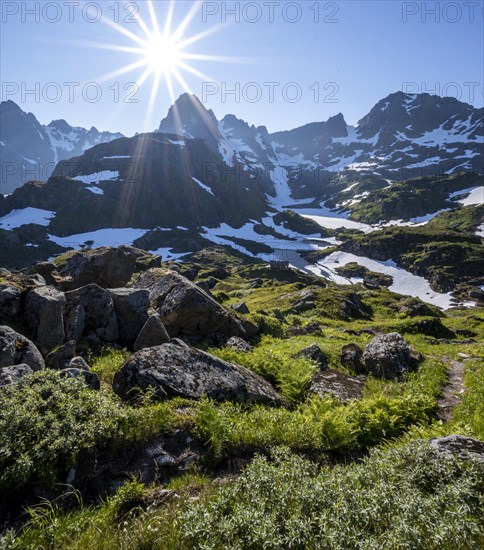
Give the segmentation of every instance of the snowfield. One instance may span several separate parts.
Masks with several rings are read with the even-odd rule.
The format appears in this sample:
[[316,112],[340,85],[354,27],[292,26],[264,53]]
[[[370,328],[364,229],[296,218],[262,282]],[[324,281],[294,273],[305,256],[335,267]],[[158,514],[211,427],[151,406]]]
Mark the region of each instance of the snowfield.
[[11,230],[29,224],[35,224],[43,226],[48,226],[52,217],[56,214],[55,212],[31,207],[12,211],[0,219],[0,228],[7,230]]
[[94,241],[93,248],[105,246],[114,247],[126,244],[131,245],[137,239],[141,237],[150,230],[145,229],[123,228],[107,228],[91,232],[76,234],[65,237],[58,237],[53,235],[49,235],[49,240],[61,246],[70,247],[75,249],[79,249],[81,245],[89,241]]
[[353,284],[357,282],[361,282],[361,279],[349,279],[336,274],[335,269],[352,262],[356,262],[372,271],[392,276],[394,281],[389,289],[394,292],[405,295],[417,297],[423,301],[446,310],[455,304],[450,293],[443,294],[433,291],[425,278],[414,275],[403,269],[396,266],[392,260],[382,262],[344,252],[335,252],[322,260],[315,266],[307,266],[315,274],[329,278],[339,284]]

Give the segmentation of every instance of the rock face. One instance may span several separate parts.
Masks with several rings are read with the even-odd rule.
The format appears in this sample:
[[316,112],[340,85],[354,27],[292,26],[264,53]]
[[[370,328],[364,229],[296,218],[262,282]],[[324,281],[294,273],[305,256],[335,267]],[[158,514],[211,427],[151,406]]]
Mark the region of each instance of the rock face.
[[64,321],[63,316],[66,303],[66,299],[63,293],[58,291],[53,287],[46,286],[33,289],[27,295],[25,301],[24,310],[25,320],[33,334],[36,341],[41,347],[50,348],[63,343],[65,339]]
[[177,396],[196,399],[206,396],[217,401],[233,401],[241,403],[258,403],[280,405],[286,405],[285,401],[267,381],[243,367],[223,361],[211,355],[186,345],[171,342],[160,346],[144,349],[136,353],[119,369],[114,378],[113,389],[122,399],[135,399],[143,391],[153,387],[157,398],[161,400]]
[[109,290],[113,302],[118,324],[118,339],[119,343],[131,349],[134,343],[143,327],[148,319],[149,297],[149,291],[144,289],[121,288]]
[[24,377],[33,374],[33,370],[28,365],[24,364],[20,364],[11,366],[0,368],[0,387],[12,384],[16,384]]
[[0,326],[0,368],[4,367],[8,367],[21,364],[26,364],[34,371],[42,370],[46,365],[43,358],[39,351],[31,341],[7,326]]
[[319,366],[320,370],[324,370],[328,369],[328,362],[326,357],[316,342],[313,342],[309,347],[304,348],[295,355],[295,357],[302,357],[311,361],[315,363]]
[[438,437],[429,440],[429,444],[440,453],[450,453],[456,455],[460,458],[464,459],[470,457],[475,458],[483,462],[484,462],[484,442],[476,439],[460,435],[451,434],[451,435]]
[[395,379],[406,373],[414,370],[417,368],[419,360],[399,333],[390,333],[380,336],[376,336],[366,347],[363,353],[363,358],[364,370],[368,373],[388,379]]
[[71,256],[58,270],[59,274],[65,278],[69,278],[69,282],[64,282],[65,289],[76,289],[89,284],[94,283],[104,288],[116,288],[125,286],[130,280],[135,268],[136,255],[127,248],[103,248],[87,251],[80,251]]
[[84,336],[92,339],[96,341],[107,342],[115,342],[118,337],[118,325],[113,301],[108,291],[95,284],[90,284],[86,286],[73,291],[66,292],[65,296],[67,301],[65,319],[65,323],[66,337],[78,341]]
[[147,272],[137,281],[136,286],[150,289],[150,304],[157,312],[171,337],[183,337],[208,338],[220,335],[228,337],[234,336],[249,337],[255,334],[256,330],[252,324],[238,319],[200,288],[176,272],[170,272],[158,279],[153,280],[152,273]]
[[311,384],[309,391],[317,394],[321,396],[331,396],[344,403],[354,399],[361,399],[363,395],[364,379],[351,376],[335,370],[326,370],[325,372],[319,373],[315,376]]
[[134,344],[134,351],[138,351],[142,349],[157,346],[169,342],[170,338],[158,314],[151,315],[142,328]]

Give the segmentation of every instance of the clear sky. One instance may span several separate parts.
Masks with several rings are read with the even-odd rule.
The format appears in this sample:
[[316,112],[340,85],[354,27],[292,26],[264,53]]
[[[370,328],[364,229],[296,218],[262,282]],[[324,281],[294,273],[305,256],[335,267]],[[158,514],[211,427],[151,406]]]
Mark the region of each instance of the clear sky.
[[[134,2],[109,0],[95,2],[73,1],[1,1],[1,62],[2,100],[11,99],[45,123],[58,118],[66,119],[70,124],[132,134],[157,128],[172,102],[165,76],[170,73],[173,84],[173,94],[176,98],[188,88],[220,117],[232,113],[252,124],[265,125],[272,131],[292,128],[343,112],[348,123],[356,123],[378,100],[395,91],[431,92],[455,97],[479,107],[483,105],[484,58],[484,5],[483,1],[455,2],[348,1],[331,2],[314,0],[259,2],[200,2],[197,10],[191,11],[194,1],[186,0],[173,2],[173,16],[169,32],[164,34],[170,11],[169,0],[154,0],[152,15],[148,0]],[[154,14],[161,32],[151,38],[149,47],[138,42],[153,26]],[[124,74],[112,75],[117,70],[138,62],[138,68]],[[133,85],[147,68],[152,69],[140,86]],[[173,34],[190,12],[191,18],[177,36]],[[174,77],[174,67],[182,77],[184,86]],[[159,89],[155,92],[156,70],[160,76]],[[179,47],[201,33],[200,39]],[[238,97],[225,91],[239,89]],[[140,47],[146,52],[124,51]],[[125,48],[121,51],[100,46]]]

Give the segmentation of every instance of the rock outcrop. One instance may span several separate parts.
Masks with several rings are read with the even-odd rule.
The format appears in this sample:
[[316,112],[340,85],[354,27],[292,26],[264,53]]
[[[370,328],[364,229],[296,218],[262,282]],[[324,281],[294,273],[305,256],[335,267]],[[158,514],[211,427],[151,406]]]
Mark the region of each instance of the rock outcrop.
[[413,351],[400,334],[396,333],[390,333],[375,337],[365,348],[362,358],[363,362],[363,368],[366,373],[392,380],[416,369],[421,358]]
[[135,399],[141,392],[152,389],[159,400],[177,396],[196,399],[206,396],[217,401],[233,401],[241,403],[258,403],[280,405],[286,405],[285,401],[267,381],[245,368],[219,359],[209,354],[179,342],[173,342],[141,350],[128,359],[115,375],[113,385],[114,392],[124,399]]
[[0,368],[0,387],[13,384],[17,384],[23,377],[33,374],[33,370],[28,365],[24,364],[20,364],[11,366]]
[[25,321],[38,345],[44,348],[51,348],[63,343],[65,339],[64,318],[64,312],[66,303],[66,299],[64,293],[57,291],[53,286],[43,286],[34,289],[28,292],[25,299],[24,310]]
[[138,288],[147,288],[150,292],[150,304],[157,312],[171,337],[206,338],[221,336],[227,337],[236,336],[244,338],[250,338],[257,332],[257,328],[251,323],[237,318],[221,305],[211,296],[187,279],[174,271],[163,273],[145,272],[135,284]]
[[158,314],[155,314],[150,316],[141,329],[134,344],[134,351],[138,351],[142,349],[157,346],[169,342],[170,338]]

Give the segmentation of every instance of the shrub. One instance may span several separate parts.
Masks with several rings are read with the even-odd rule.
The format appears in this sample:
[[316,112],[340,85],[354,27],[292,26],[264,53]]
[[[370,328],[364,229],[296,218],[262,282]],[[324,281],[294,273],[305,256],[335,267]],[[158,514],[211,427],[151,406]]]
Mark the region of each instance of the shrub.
[[3,388],[0,392],[0,489],[6,492],[33,480],[53,482],[58,481],[58,474],[73,466],[80,453],[105,445],[122,436],[123,427],[128,417],[114,396],[88,389],[80,379],[60,377],[57,372],[42,371],[21,380],[20,383]]
[[451,455],[442,457],[427,445],[415,443],[401,448],[375,451],[360,464],[320,470],[311,462],[285,451],[275,451],[272,463],[263,457],[256,458],[234,484],[222,488],[214,495],[197,504],[182,515],[182,547],[204,549],[315,549],[319,548],[340,549],[420,548],[430,550],[479,548],[484,544],[483,523],[484,465],[476,461],[465,462]]

